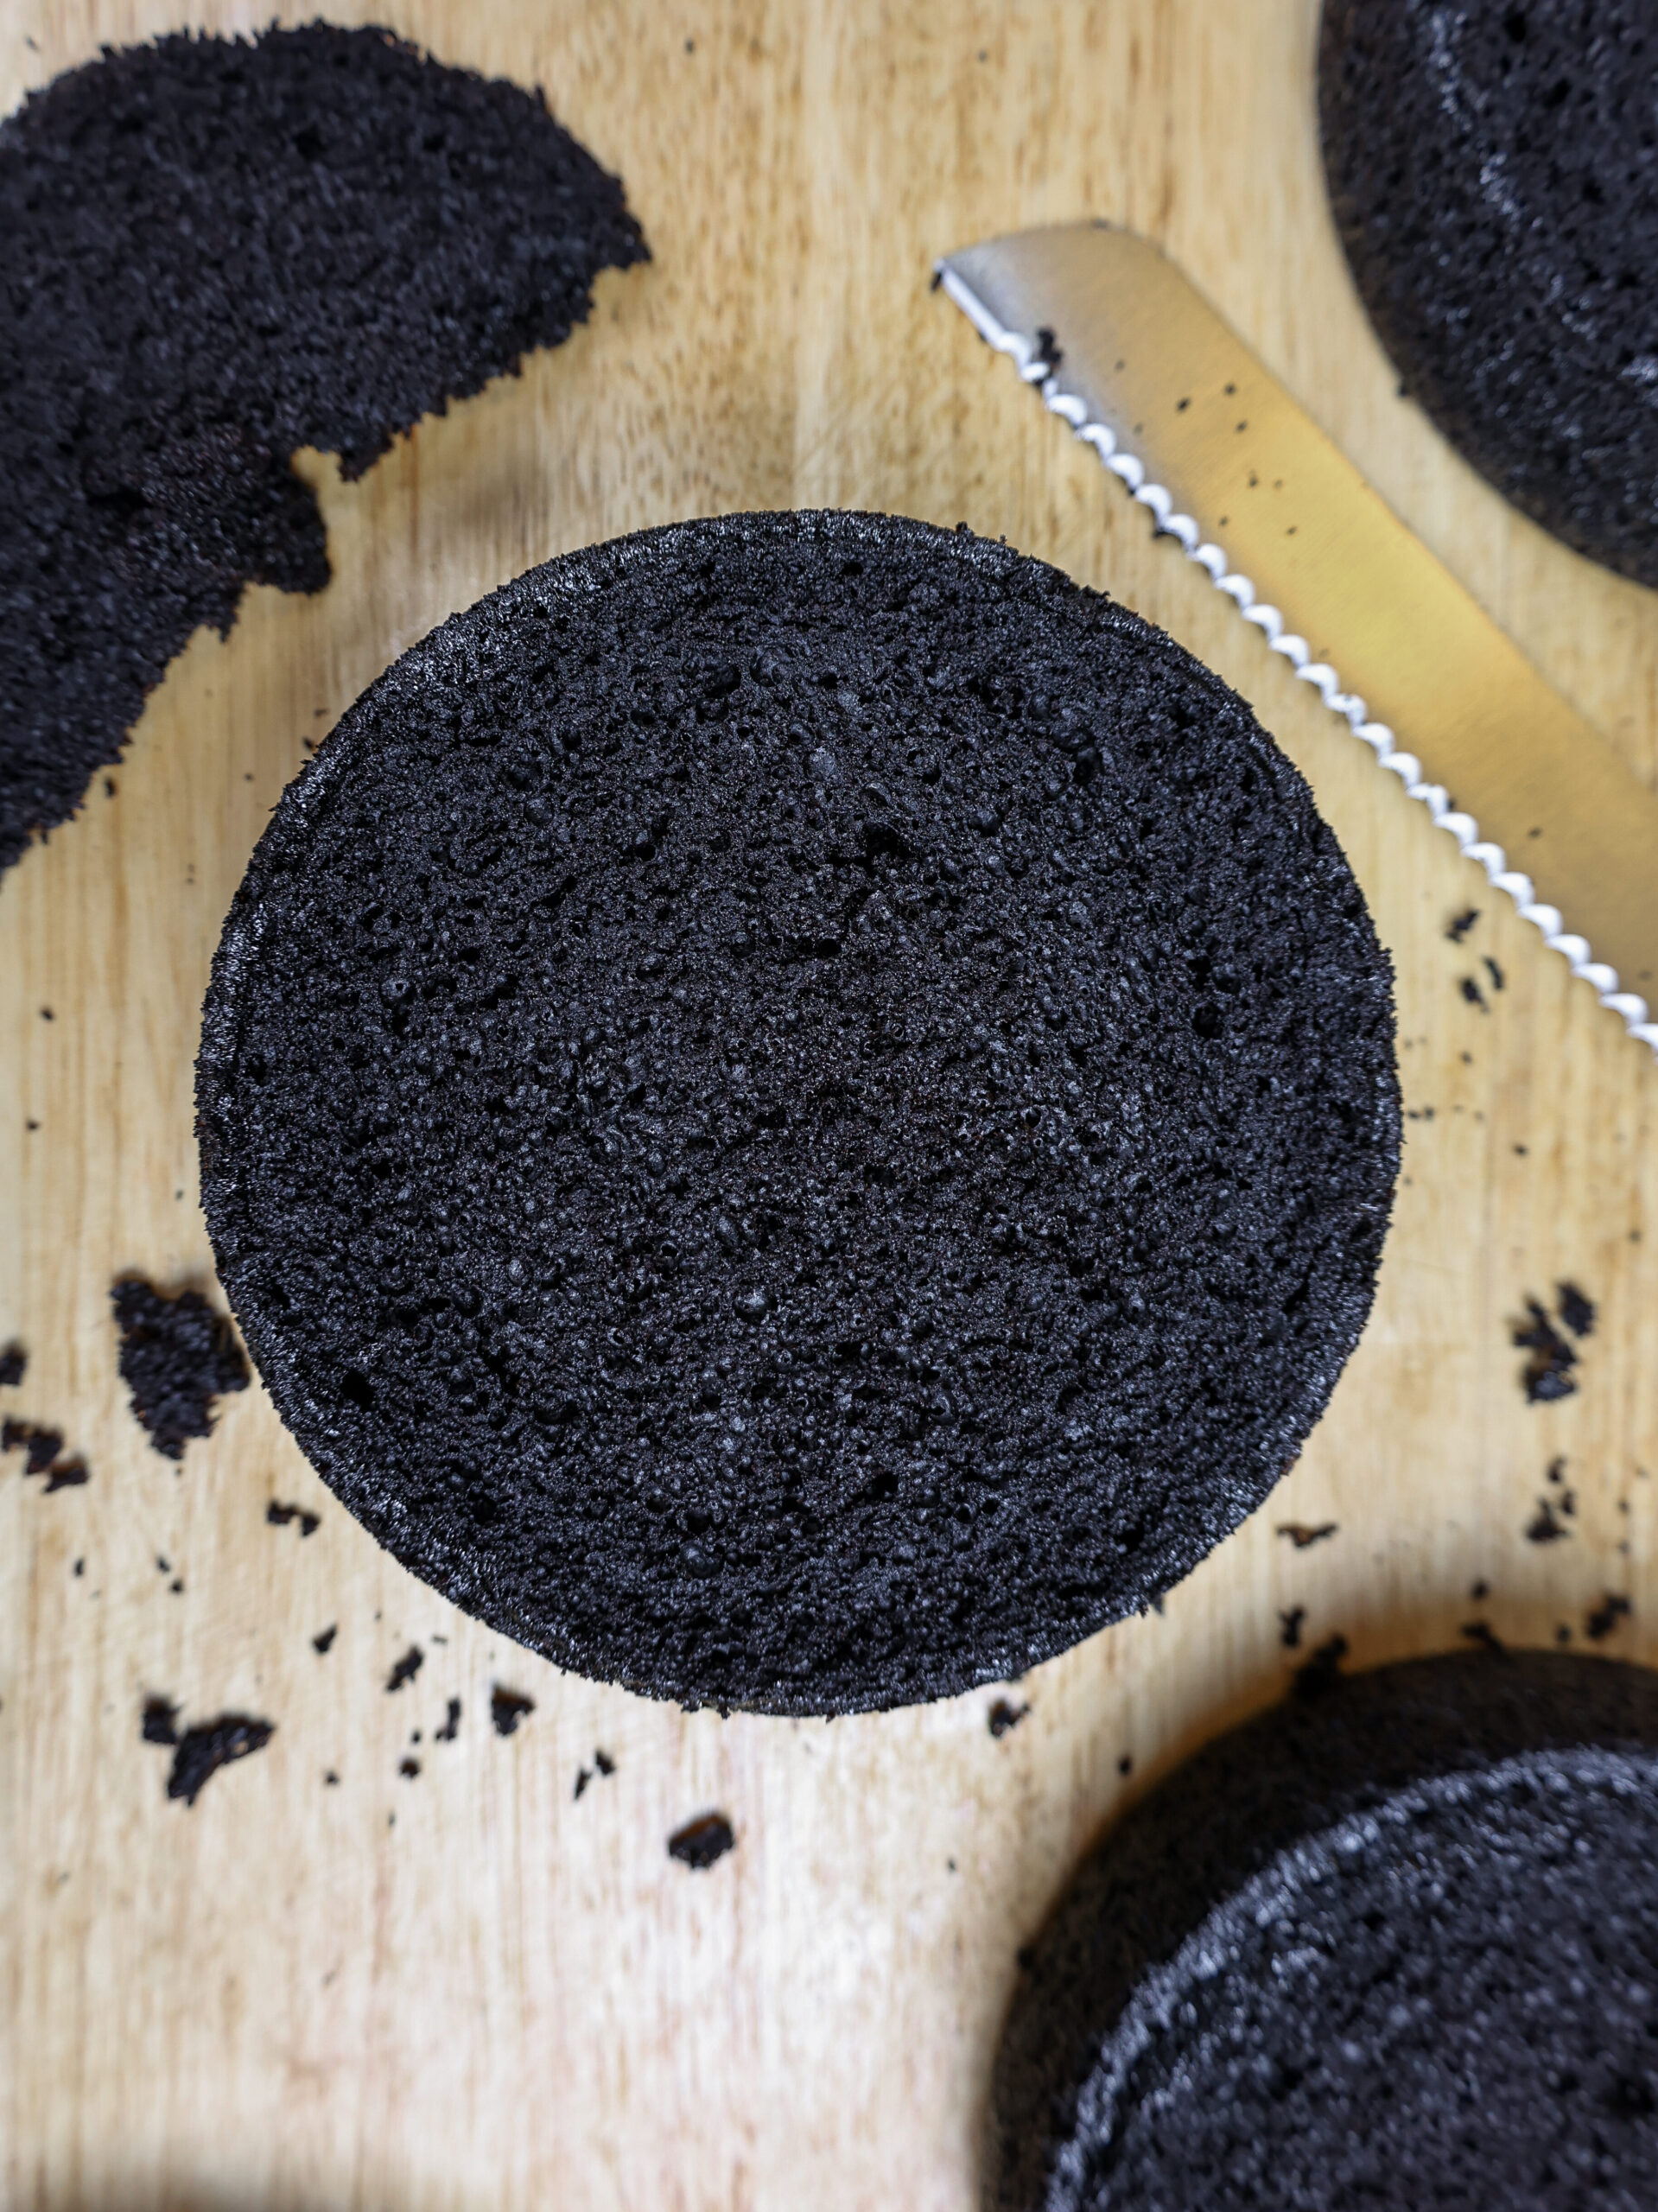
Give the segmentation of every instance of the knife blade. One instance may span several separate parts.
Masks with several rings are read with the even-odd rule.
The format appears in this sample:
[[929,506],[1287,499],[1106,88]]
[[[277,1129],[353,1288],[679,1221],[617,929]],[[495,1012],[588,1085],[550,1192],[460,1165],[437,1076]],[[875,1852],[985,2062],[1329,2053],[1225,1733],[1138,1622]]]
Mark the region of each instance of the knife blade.
[[1381,498],[1172,262],[1148,240],[1114,225],[1087,222],[1025,232],[970,246],[937,263],[935,282],[1155,518],[1394,774],[1645,1045],[1658,1044],[1658,803],[1598,731],[1555,690]]

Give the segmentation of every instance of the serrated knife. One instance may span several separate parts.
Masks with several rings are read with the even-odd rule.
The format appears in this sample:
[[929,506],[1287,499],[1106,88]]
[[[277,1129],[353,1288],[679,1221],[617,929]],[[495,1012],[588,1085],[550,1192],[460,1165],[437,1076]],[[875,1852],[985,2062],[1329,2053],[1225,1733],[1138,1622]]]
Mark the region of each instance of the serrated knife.
[[937,280],[989,344],[1003,353],[1186,552],[1445,829],[1644,1044],[1658,1045],[1658,799],[1402,523],[1175,265],[1151,242],[1116,226],[1091,222],[1019,232],[954,252],[937,264]]

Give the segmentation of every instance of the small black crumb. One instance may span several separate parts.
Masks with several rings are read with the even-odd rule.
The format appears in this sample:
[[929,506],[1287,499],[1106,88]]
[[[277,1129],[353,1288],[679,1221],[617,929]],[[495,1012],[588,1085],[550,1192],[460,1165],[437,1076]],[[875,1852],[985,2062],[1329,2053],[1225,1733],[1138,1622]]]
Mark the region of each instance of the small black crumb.
[[73,1563],[72,1571],[74,1577],[78,1579],[83,1576],[85,1567],[85,1557],[76,1558]]
[[406,1778],[416,1778],[422,1770],[419,1760],[410,1756],[405,1756],[400,1763],[398,1770],[400,1775]]
[[[112,777],[105,776],[103,780],[106,797],[112,799],[117,794],[117,785]],[[249,776],[248,780],[252,779]]]
[[1338,1533],[1338,1524],[1332,1521],[1315,1525],[1293,1522],[1278,1525],[1276,1532],[1280,1536],[1288,1536],[1298,1551]]
[[141,1738],[145,1742],[171,1746],[178,1743],[177,1719],[180,1708],[176,1702],[160,1696],[150,1696],[145,1700],[142,1711]]
[[302,1539],[314,1533],[320,1523],[320,1516],[316,1512],[304,1509],[295,1503],[281,1503],[274,1499],[268,1502],[265,1518],[268,1523],[274,1525],[285,1525],[298,1518]]
[[1480,1645],[1494,1654],[1501,1655],[1506,1653],[1506,1648],[1489,1623],[1481,1619],[1462,1624],[1459,1633],[1465,1638]]
[[46,1475],[46,1494],[66,1488],[86,1484],[90,1472],[79,1454],[67,1459],[60,1458],[64,1440],[60,1432],[9,1418],[0,1424],[0,1454],[20,1449],[25,1452],[24,1476]]
[[324,1777],[325,1786],[338,1786],[340,1782],[340,1777],[334,1770],[327,1770]]
[[22,1382],[26,1370],[28,1355],[20,1343],[13,1342],[0,1351],[0,1387],[15,1387]]
[[314,1649],[321,1655],[325,1655],[330,1650],[337,1634],[337,1624],[332,1624],[312,1638]]
[[48,1007],[42,1006],[40,1009],[41,1019],[50,1022],[55,1019],[53,1009]]
[[192,1807],[207,1780],[221,1767],[263,1748],[275,1732],[274,1723],[238,1713],[225,1713],[211,1722],[190,1727],[179,1739],[167,1786],[168,1798],[182,1798]]
[[170,1592],[174,1594],[181,1594],[186,1587],[181,1578],[175,1578],[168,1585]]
[[386,1682],[386,1694],[397,1693],[416,1675],[423,1663],[424,1655],[420,1646],[411,1643],[408,1650],[395,1664]]
[[1471,1586],[1469,1594],[1471,1599],[1479,1602],[1487,1599],[1490,1593],[1490,1588],[1488,1581],[1483,1578],[1475,1581]]
[[579,1801],[589,1783],[596,1779],[608,1777],[616,1771],[615,1761],[603,1749],[596,1749],[594,1756],[594,1761],[592,1770],[583,1765],[578,1771],[574,1794],[575,1800]]
[[1315,1649],[1309,1659],[1295,1670],[1293,1679],[1295,1694],[1304,1697],[1317,1697],[1332,1689],[1339,1679],[1341,1664],[1350,1649],[1346,1637],[1337,1632]]
[[496,1732],[502,1737],[508,1737],[513,1734],[522,1720],[535,1710],[533,1700],[496,1685],[491,1693],[491,1719]]
[[1483,956],[1483,963],[1487,971],[1493,991],[1499,992],[1505,988],[1505,976],[1500,965],[1491,956]]
[[1117,1770],[1120,1776],[1126,1777],[1133,1771],[1133,1754],[1124,1753],[1120,1758],[1117,1763]]
[[1528,1157],[1528,1147],[1516,1142],[1512,1148],[1516,1156],[1524,1157]]
[[1445,935],[1452,942],[1459,944],[1479,919],[1480,910],[1470,907],[1456,917],[1446,927]]
[[1528,1350],[1531,1355],[1522,1372],[1522,1387],[1528,1403],[1549,1402],[1575,1393],[1578,1386],[1569,1371],[1577,1363],[1577,1353],[1558,1331],[1538,1300],[1528,1297],[1526,1303],[1529,1321],[1513,1329],[1512,1340],[1515,1346]]
[[1020,1946],[1016,1953],[1016,1963],[1020,1972],[1027,1974],[1033,1970],[1036,1961],[1036,1953],[1033,1946]]
[[447,1716],[443,1724],[434,1731],[434,1741],[453,1742],[458,1738],[462,1707],[461,1699],[451,1696],[447,1702]]
[[1600,1605],[1587,1614],[1585,1625],[1586,1636],[1592,1641],[1601,1641],[1613,1632],[1619,1620],[1629,1616],[1632,1611],[1629,1599],[1608,1592]]
[[1540,1497],[1536,1513],[1526,1526],[1525,1533],[1528,1540],[1534,1543],[1547,1543],[1569,1536],[1570,1533],[1556,1516],[1552,1502],[1546,1497]]
[[422,1739],[422,1731],[419,1729],[412,1730],[410,1740],[413,1744],[418,1745]]
[[1553,1484],[1559,1485],[1563,1484],[1567,1461],[1566,1455],[1558,1455],[1552,1459],[1547,1471],[1547,1480]]
[[988,1731],[993,1738],[999,1738],[1013,1728],[1026,1716],[1030,1709],[1028,1704],[1014,1705],[1006,1698],[998,1698],[991,1707],[988,1718]]
[[711,1812],[695,1818],[670,1834],[667,1846],[669,1855],[695,1870],[707,1870],[734,1847],[735,1837],[729,1821],[722,1813]]
[[1597,1317],[1597,1306],[1578,1287],[1569,1281],[1558,1284],[1558,1309],[1562,1321],[1578,1338],[1586,1337],[1593,1332]]
[[165,1574],[172,1573],[171,1562],[166,1556],[159,1554],[156,1557],[156,1566],[157,1572]]
[[1460,991],[1465,1001],[1483,1011],[1489,1012],[1488,1005],[1477,980],[1471,976],[1464,976],[1460,981]]
[[1283,1647],[1292,1650],[1300,1648],[1302,1627],[1306,1617],[1306,1607],[1297,1605],[1286,1610],[1280,1610],[1278,1616],[1280,1623],[1280,1642]]
[[63,1446],[62,1433],[8,1418],[0,1427],[0,1453],[22,1448],[26,1452],[24,1474],[32,1476],[45,1472]]
[[216,1313],[199,1293],[187,1288],[168,1295],[140,1277],[117,1281],[111,1294],[121,1339],[118,1364],[131,1396],[133,1410],[158,1453],[181,1460],[187,1440],[212,1433],[217,1398],[247,1387],[251,1373],[228,1316]]

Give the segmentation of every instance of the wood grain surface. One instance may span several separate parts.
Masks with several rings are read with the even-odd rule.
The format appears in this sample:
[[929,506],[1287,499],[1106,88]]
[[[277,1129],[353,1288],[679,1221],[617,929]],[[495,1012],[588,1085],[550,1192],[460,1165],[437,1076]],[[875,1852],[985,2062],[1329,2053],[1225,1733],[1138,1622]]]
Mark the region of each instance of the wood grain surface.
[[[1318,161],[1312,86],[1314,0],[461,0],[334,7],[334,16],[389,21],[446,60],[544,85],[559,118],[621,174],[656,255],[649,267],[601,279],[591,324],[517,378],[425,423],[357,485],[303,462],[327,515],[334,581],[315,599],[249,592],[227,641],[199,635],[178,658],[111,782],[0,884],[0,1337],[30,1351],[0,1411],[60,1427],[92,1470],[86,1487],[52,1494],[0,1461],[0,1914],[3,1914],[0,2190],[29,2212],[438,2212],[438,2208],[969,2208],[985,2082],[1017,1955],[1090,1835],[1196,1743],[1277,1695],[1290,1667],[1338,1630],[1359,1661],[1455,1646],[1473,1621],[1504,1639],[1580,1647],[1608,1592],[1633,1611],[1595,1649],[1658,1658],[1658,1068],[936,296],[931,257],[991,231],[1096,213],[1164,241],[1394,503],[1651,780],[1658,780],[1658,633],[1653,598],[1595,570],[1509,512],[1439,442],[1395,385],[1357,306],[1331,229]],[[1028,1717],[997,1738],[987,1725],[994,1693],[829,1726],[665,1707],[560,1674],[473,1624],[393,1564],[334,1503],[255,1385],[180,1468],[158,1457],[118,1383],[108,1287],[118,1271],[213,1287],[199,1210],[190,1098],[198,1011],[221,917],[286,780],[346,704],[395,656],[453,609],[549,555],[677,516],[832,504],[966,521],[1108,589],[1164,625],[1239,686],[1309,776],[1371,899],[1398,969],[1406,1171],[1373,1321],[1299,1465],[1161,1614],[1121,1624],[1017,1687]],[[0,0],[0,106],[111,42],[188,21],[253,28],[270,5],[166,5],[166,0]],[[230,1707],[269,1716],[268,1749],[212,1780],[193,1810],[164,1796],[168,1754],[139,1740],[142,1700],[178,1700],[187,1721]],[[1526,1296],[1578,1281],[1599,1303],[1575,1396],[1533,1407],[1509,1338]],[[665,1840],[691,1815],[721,1809],[737,1845],[710,1870],[670,1859]],[[1575,1493],[1561,1540],[1528,1540],[1540,1496]],[[488,1721],[492,1687],[534,1700],[510,1738]],[[271,1499],[321,1516],[315,1534],[266,1522]],[[1333,1521],[1338,1533],[1303,1549],[1276,1531]],[[1301,1654],[1281,1643],[1280,1613],[1305,1608]],[[413,1682],[384,1688],[410,1643],[425,1653]],[[458,1737],[434,1740],[449,1699],[463,1701]],[[616,1770],[574,1794],[600,1747]],[[1460,910],[1481,918],[1461,944],[1445,938]]]

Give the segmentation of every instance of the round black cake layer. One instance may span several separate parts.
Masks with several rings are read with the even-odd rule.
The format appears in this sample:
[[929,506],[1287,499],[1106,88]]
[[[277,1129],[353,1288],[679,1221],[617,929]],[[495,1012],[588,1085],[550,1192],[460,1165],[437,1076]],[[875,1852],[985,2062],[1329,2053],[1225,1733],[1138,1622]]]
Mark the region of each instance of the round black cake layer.
[[1658,585],[1658,22],[1646,0],[1540,0],[1524,5],[1447,8],[1432,0],[1325,0],[1320,52],[1321,136],[1334,213],[1362,297],[1406,387],[1470,461],[1521,509],[1579,551],[1648,585]]
[[1320,1411],[1367,1313],[1399,1155],[1389,970],[1352,877],[1300,779],[1225,686],[1135,616],[1004,548],[882,516],[774,514],[678,526],[573,556],[533,572],[437,631],[363,697],[284,798],[232,910],[207,1003],[198,1097],[206,1212],[226,1286],[275,1400],[313,1461],[384,1543],[464,1605],[562,1662],[659,1694],[813,1713],[909,1702],[1014,1674],[1160,1594],[1266,1496]]
[[1483,1654],[1400,1663],[1297,1699],[1206,1749],[1128,1816],[1088,1862],[1028,1958],[997,2061],[988,2152],[987,2202],[1002,2212],[1241,2212],[1499,2204],[1519,2212],[1634,2212],[1650,2204],[1658,2133],[1658,1677],[1641,1668],[1554,1655]]
[[8,488],[0,543],[0,868],[76,809],[95,767],[115,760],[147,694],[198,626],[229,630],[246,582],[314,592],[328,580],[323,529],[312,493],[289,466],[296,448],[330,449],[354,477],[422,416],[516,366],[526,349],[559,343],[587,314],[595,272],[642,258],[645,248],[619,186],[549,116],[541,94],[434,63],[386,31],[314,25],[244,41],[178,35],[104,57],[57,79],[0,125],[0,226],[5,243],[5,313],[0,316],[0,469]]

